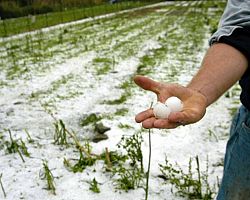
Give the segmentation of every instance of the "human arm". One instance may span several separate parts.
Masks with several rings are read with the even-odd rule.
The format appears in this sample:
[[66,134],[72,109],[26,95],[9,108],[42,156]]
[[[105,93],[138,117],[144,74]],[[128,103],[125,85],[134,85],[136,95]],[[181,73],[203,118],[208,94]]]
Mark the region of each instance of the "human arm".
[[241,52],[229,45],[221,43],[218,43],[211,46],[204,57],[201,67],[197,74],[193,78],[189,84],[185,87],[175,84],[166,84],[154,81],[145,77],[140,76],[136,76],[134,80],[136,84],[144,89],[152,91],[156,94],[159,101],[164,102],[169,96],[176,96],[183,101],[184,107],[182,112],[171,113],[168,119],[156,119],[151,108],[136,115],[135,121],[142,124],[143,128],[174,128],[182,124],[190,124],[199,121],[204,115],[207,107],[215,101],[227,90],[235,83],[238,81],[246,70],[248,65],[247,60]]
[[187,86],[188,88],[196,90],[202,93],[207,99],[207,106],[211,104],[215,101],[226,91],[240,79],[246,70],[248,63],[246,57],[238,50],[231,46],[227,44],[222,43],[218,43],[211,46],[204,58],[200,69],[189,84]]

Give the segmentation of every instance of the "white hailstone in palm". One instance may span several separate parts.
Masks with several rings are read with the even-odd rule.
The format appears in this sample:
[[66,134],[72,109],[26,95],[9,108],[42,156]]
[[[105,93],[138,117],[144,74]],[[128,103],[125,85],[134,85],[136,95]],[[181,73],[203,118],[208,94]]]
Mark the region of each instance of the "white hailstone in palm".
[[165,105],[170,108],[171,112],[178,112],[182,111],[183,107],[183,103],[182,102],[178,97],[177,97],[174,96],[170,97],[166,100]]
[[153,112],[155,117],[161,119],[167,119],[171,111],[170,108],[167,107],[164,103],[158,102],[153,106]]

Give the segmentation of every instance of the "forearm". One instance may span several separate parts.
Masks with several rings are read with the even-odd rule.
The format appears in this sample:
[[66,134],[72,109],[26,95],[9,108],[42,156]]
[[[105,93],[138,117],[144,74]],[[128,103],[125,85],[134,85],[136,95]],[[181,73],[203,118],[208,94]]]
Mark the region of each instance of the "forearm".
[[187,87],[198,91],[202,94],[207,98],[207,106],[211,104],[215,101],[226,91],[239,80],[246,70],[248,65],[247,60],[241,52],[234,48],[226,44],[220,43],[211,46],[207,52],[204,58],[200,69],[188,85]]

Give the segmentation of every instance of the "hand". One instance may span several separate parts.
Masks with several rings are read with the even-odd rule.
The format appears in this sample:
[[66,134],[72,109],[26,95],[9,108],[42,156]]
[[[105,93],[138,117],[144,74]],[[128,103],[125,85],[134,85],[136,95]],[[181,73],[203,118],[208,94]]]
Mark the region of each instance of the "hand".
[[157,96],[158,101],[165,103],[166,99],[172,96],[175,96],[182,100],[184,106],[182,112],[174,112],[169,115],[168,119],[156,119],[153,113],[153,109],[151,108],[144,111],[136,115],[135,119],[137,123],[142,123],[143,128],[164,128],[168,129],[175,128],[178,126],[183,125],[194,123],[200,120],[205,115],[207,104],[207,100],[205,96],[199,92],[189,88],[182,86],[178,84],[167,84],[154,81],[146,77],[142,76],[135,76],[134,81],[137,85],[146,90],[154,92]]

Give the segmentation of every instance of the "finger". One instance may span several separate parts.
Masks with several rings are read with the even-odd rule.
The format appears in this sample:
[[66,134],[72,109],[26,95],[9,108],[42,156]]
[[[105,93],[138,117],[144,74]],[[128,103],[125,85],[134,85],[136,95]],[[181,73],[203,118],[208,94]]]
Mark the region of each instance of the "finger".
[[194,123],[198,121],[202,118],[202,115],[200,115],[196,112],[192,110],[188,109],[189,110],[185,110],[181,112],[170,113],[169,118],[168,118],[170,122],[174,123],[178,123],[179,121],[179,123],[187,125],[188,124]]
[[140,123],[145,120],[154,116],[153,109],[152,108],[147,110],[146,110],[136,115],[135,120],[137,123]]
[[181,125],[180,123],[172,122],[168,121],[170,120],[164,119],[157,119],[156,121],[155,119],[153,126],[154,128],[165,129],[172,129],[177,127]]
[[160,82],[157,82],[153,80],[143,76],[137,75],[134,77],[134,81],[137,85],[146,90],[149,90],[157,94],[159,94],[160,90],[161,84]]
[[176,123],[187,124],[190,119],[188,119],[187,114],[184,112],[174,112],[170,114],[168,118],[169,122],[174,123]]
[[154,128],[154,123],[156,119],[155,117],[150,117],[152,118],[149,118],[142,122],[142,126],[147,129],[152,128]]

